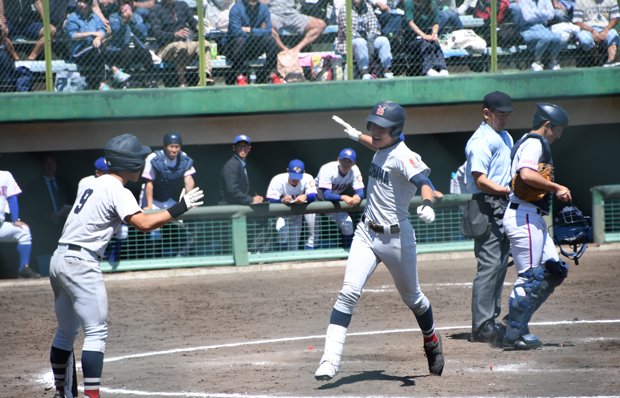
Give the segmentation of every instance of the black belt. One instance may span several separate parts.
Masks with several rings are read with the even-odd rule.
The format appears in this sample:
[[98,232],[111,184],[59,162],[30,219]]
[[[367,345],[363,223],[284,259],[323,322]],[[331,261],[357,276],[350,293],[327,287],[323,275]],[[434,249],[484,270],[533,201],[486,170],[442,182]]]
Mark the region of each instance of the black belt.
[[82,247],[78,245],[72,244],[68,244],[67,246],[67,250],[74,251],[82,251]]
[[[519,204],[511,201],[509,205],[510,209],[516,210],[518,209],[520,205]],[[543,215],[543,211],[540,208],[536,207],[535,206],[536,212],[537,214],[542,215]]]
[[373,223],[372,221],[368,220],[366,216],[364,216],[366,215],[362,216],[361,221],[367,225],[369,229],[375,232],[380,233],[386,233],[386,229],[392,234],[396,234],[400,232],[400,228],[398,224],[394,224],[386,227],[382,225]]

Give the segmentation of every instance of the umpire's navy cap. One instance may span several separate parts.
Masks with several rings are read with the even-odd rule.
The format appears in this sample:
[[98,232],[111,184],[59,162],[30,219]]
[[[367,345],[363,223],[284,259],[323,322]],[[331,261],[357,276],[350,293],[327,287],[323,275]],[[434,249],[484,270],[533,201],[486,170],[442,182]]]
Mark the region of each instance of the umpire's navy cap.
[[513,110],[511,97],[507,94],[499,91],[495,91],[488,94],[484,97],[483,104],[483,108],[486,108],[492,111],[505,112],[512,112]]

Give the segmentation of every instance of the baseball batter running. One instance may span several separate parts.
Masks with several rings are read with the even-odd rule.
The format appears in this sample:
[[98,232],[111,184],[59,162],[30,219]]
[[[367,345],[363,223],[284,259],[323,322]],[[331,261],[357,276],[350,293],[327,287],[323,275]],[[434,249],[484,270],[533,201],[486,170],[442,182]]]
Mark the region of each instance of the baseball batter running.
[[148,146],[143,146],[133,134],[123,134],[113,138],[103,147],[109,173],[86,181],[82,186],[67,219],[57,248],[52,257],[50,265],[50,280],[54,293],[57,330],[51,346],[50,359],[55,381],[56,391],[55,398],[64,398],[68,363],[80,327],[85,331],[81,361],[84,379],[84,396],[91,398],[98,398],[108,331],[108,299],[99,263],[111,238],[124,222],[143,232],[150,231],[180,216],[192,208],[202,204],[203,192],[197,187],[183,195],[178,203],[162,211],[145,214],[130,191],[123,186],[129,181],[136,182],[145,163],[145,158],[151,151]]
[[[346,267],[343,285],[332,311],[326,336],[324,352],[314,376],[318,380],[330,380],[339,372],[344,344],[351,318],[365,285],[375,270],[379,262],[383,262],[390,272],[401,298],[413,313],[423,333],[424,347],[430,372],[441,376],[444,366],[441,338],[435,330],[431,303],[422,291],[419,283],[416,262],[416,247],[415,232],[409,220],[409,203],[419,189],[424,203],[417,208],[417,214],[424,223],[432,223],[436,217],[433,208],[433,186],[429,178],[430,170],[417,153],[411,151],[399,137],[403,129],[406,117],[404,108],[394,102],[384,101],[375,105],[367,118],[367,126],[372,138],[372,147],[377,148],[369,172],[367,203],[364,214],[356,229]],[[362,133],[349,126],[344,129],[348,136],[359,141]]]
[[[568,274],[568,265],[560,259],[543,216],[549,213],[551,201],[554,195],[561,202],[572,202],[571,191],[566,187],[554,182],[552,174],[548,180],[538,172],[553,164],[549,145],[561,137],[563,131],[568,124],[568,115],[564,109],[554,104],[538,104],[533,119],[533,129],[516,143],[512,150],[512,174],[515,178],[509,204],[504,217],[504,226],[511,245],[512,254],[518,276],[509,299],[509,309],[503,346],[523,350],[539,348],[542,344],[537,336],[530,334],[528,324],[533,314],[563,281]],[[542,191],[540,198],[532,199],[522,194],[516,182],[517,176],[526,186]]]

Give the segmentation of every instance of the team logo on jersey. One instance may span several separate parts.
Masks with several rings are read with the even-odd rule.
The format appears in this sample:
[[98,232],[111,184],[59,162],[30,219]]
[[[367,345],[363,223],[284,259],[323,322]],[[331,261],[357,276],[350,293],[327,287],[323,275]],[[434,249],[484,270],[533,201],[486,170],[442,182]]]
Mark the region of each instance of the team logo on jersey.
[[377,106],[376,115],[379,116],[383,117],[386,109],[386,106],[379,106],[381,105]]
[[389,176],[388,172],[383,169],[379,166],[372,162],[369,171],[369,177],[373,178],[386,184],[389,184]]

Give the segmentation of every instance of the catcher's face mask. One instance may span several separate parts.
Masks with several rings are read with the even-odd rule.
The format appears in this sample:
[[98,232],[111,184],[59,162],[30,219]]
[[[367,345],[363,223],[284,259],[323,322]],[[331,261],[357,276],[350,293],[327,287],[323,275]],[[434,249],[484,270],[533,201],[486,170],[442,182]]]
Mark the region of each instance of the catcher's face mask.
[[[575,206],[571,204],[559,209],[554,219],[553,230],[554,242],[559,245],[561,254],[575,261],[575,264],[578,264],[578,260],[585,252],[587,247],[587,243],[592,241],[592,229],[591,218],[588,216],[584,216],[582,212]],[[572,253],[564,249],[563,245],[572,249]]]

